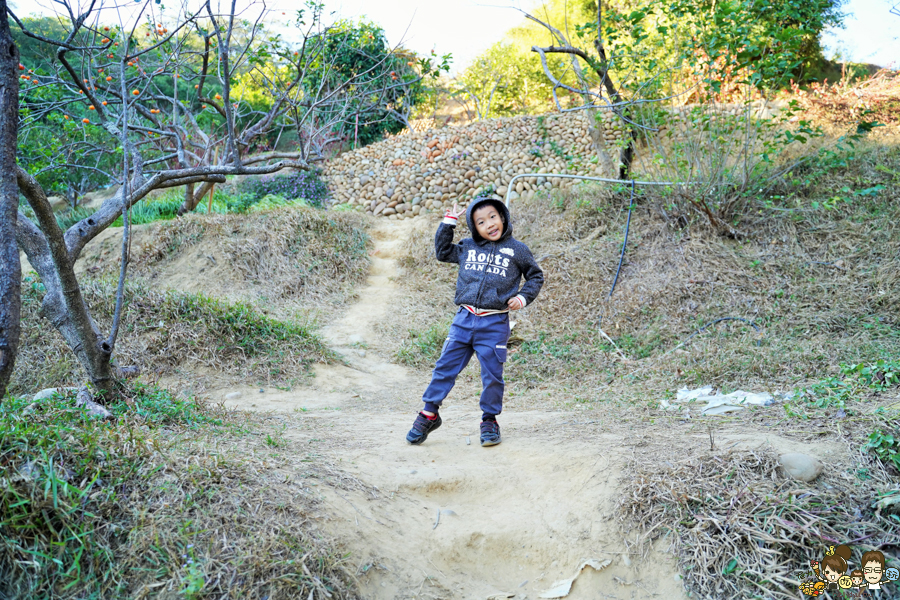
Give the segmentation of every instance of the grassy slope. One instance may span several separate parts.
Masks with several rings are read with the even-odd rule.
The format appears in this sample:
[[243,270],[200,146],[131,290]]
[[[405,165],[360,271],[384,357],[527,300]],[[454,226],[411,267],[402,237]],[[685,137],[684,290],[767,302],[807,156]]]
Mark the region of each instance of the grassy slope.
[[[112,599],[150,596],[168,598],[229,598],[306,597],[327,590],[335,598],[354,598],[351,581],[334,549],[309,529],[307,521],[316,504],[306,481],[285,478],[296,451],[264,420],[205,406],[192,399],[181,399],[164,390],[139,385],[126,392],[126,401],[111,407],[118,417],[112,422],[96,421],[73,407],[73,399],[54,397],[26,410],[26,403],[9,396],[0,407],[0,496],[0,598],[55,598]],[[310,465],[305,477],[315,477],[322,466]]]
[[[62,339],[39,315],[43,286],[32,275],[25,280],[22,345],[11,389],[0,410],[0,598],[44,598],[115,599],[127,597],[202,598],[355,597],[353,580],[329,540],[321,539],[307,524],[316,504],[305,477],[328,476],[328,467],[313,459],[297,481],[297,452],[308,453],[310,447],[295,448],[267,418],[229,412],[140,383],[125,392],[124,401],[110,407],[117,416],[114,422],[95,421],[73,406],[73,398],[51,398],[31,406],[26,398],[38,388],[79,383],[83,376]],[[368,265],[366,232],[359,216],[300,209],[236,216],[193,217],[156,225],[134,259],[135,282],[129,284],[117,353],[119,364],[141,364],[150,379],[177,370],[190,373],[206,369],[244,379],[289,383],[308,376],[312,362],[335,359],[310,326],[275,316],[282,300],[342,302],[365,277]],[[231,302],[196,294],[156,291],[146,279],[176,256],[205,241],[221,251],[247,280],[265,280],[267,304]],[[82,292],[101,328],[108,329],[113,311],[116,265],[107,263],[82,279]]]
[[[310,209],[290,209],[244,216],[225,215],[195,216],[151,226],[133,257],[132,282],[126,295],[127,303],[117,349],[117,359],[121,365],[138,364],[155,377],[178,371],[185,376],[207,369],[235,378],[281,384],[301,381],[309,375],[311,363],[334,359],[316,335],[310,319],[295,320],[295,304],[340,303],[364,280],[368,268],[367,239],[363,222],[358,215],[327,213]],[[61,337],[39,315],[42,285],[31,276],[23,295],[22,342],[10,392],[26,394],[42,388],[77,383],[81,371]],[[221,300],[198,294],[159,291],[152,275],[166,269],[166,263],[192,251],[205,242],[207,250],[212,248],[240,279],[234,285],[257,285],[262,295],[246,302]],[[107,259],[92,275],[82,275],[83,292],[102,331],[108,330],[114,308],[115,280],[119,265]]]
[[[900,198],[898,189],[900,149],[878,147],[814,164],[793,175],[779,199],[758,198],[756,211],[739,225],[749,236],[742,240],[724,239],[708,229],[700,219],[682,228],[672,227],[646,208],[658,199],[644,195],[634,212],[625,262],[612,299],[607,300],[622,244],[627,196],[604,188],[589,188],[564,196],[513,204],[516,237],[529,244],[545,271],[546,282],[538,302],[521,314],[511,343],[516,347],[507,369],[507,381],[526,388],[560,384],[582,398],[600,400],[595,390],[603,388],[603,397],[631,396],[638,390],[660,393],[687,385],[711,384],[725,387],[785,388],[835,372],[839,364],[896,356],[900,346]],[[451,301],[456,268],[435,262],[428,232],[412,240],[404,265],[410,276],[403,278],[411,322],[395,328],[402,360],[425,367],[437,357]],[[691,339],[685,347],[669,352],[704,323],[726,316],[750,319],[762,329],[758,337],[748,325],[738,322],[721,323]],[[603,330],[628,359],[626,362],[598,330],[601,315]],[[439,306],[428,308],[427,296],[444,299]]]
[[[306,481],[291,481],[285,474],[296,474],[296,451],[309,452],[308,447],[296,448],[264,419],[230,412],[139,384],[125,392],[125,401],[111,407],[118,417],[111,423],[95,421],[73,406],[73,398],[53,398],[29,407],[28,395],[43,387],[76,384],[83,376],[59,334],[38,315],[44,287],[31,275],[23,293],[22,344],[10,392],[0,410],[0,598],[123,598],[128,597],[217,598],[318,597],[353,598],[353,583],[331,543],[318,537],[306,524],[315,504]],[[151,379],[165,373],[209,370],[243,379],[290,383],[307,377],[313,362],[335,359],[310,326],[275,316],[281,299],[340,303],[364,279],[368,266],[364,225],[359,217],[303,209],[235,216],[192,217],[158,225],[134,261],[137,275],[126,290],[126,307],[116,355],[120,364],[140,364]],[[264,279],[270,287],[268,304],[231,302],[196,294],[156,291],[145,278],[179,253],[189,252],[205,240],[216,245],[247,279]],[[113,310],[116,266],[109,264],[82,279],[82,292],[101,328],[108,328]],[[312,463],[304,477],[316,477],[328,467]]]

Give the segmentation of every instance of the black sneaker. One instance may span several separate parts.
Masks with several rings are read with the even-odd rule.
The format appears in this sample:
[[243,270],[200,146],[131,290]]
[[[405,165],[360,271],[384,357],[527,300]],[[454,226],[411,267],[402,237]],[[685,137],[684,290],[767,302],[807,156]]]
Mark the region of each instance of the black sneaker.
[[501,441],[499,425],[496,421],[482,421],[480,428],[481,434],[480,436],[481,446],[491,446],[499,444]]
[[434,420],[428,418],[420,412],[417,417],[411,429],[407,434],[406,439],[410,444],[417,445],[423,443],[427,438],[428,434],[441,426],[442,422],[440,416],[436,412]]

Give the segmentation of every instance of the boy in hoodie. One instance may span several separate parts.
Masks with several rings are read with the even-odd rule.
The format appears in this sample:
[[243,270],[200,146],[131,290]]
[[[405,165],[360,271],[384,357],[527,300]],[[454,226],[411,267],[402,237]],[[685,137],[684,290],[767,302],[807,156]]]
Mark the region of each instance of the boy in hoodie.
[[[454,229],[462,212],[456,205],[445,216],[436,233],[435,246],[437,260],[460,265],[454,302],[459,308],[451,325],[450,331],[434,370],[432,379],[423,396],[424,408],[418,415],[406,438],[410,444],[421,444],[442,422],[438,412],[441,404],[452,388],[458,375],[465,368],[474,352],[480,361],[483,386],[480,402],[482,417],[480,441],[482,446],[493,446],[501,442],[496,416],[501,413],[504,388],[503,369],[507,354],[507,342],[510,332],[508,311],[521,309],[535,300],[543,284],[543,274],[527,246],[513,238],[509,212],[505,204],[487,197],[473,199],[466,213],[467,221],[472,237],[453,245]],[[525,283],[519,288],[522,277]]]

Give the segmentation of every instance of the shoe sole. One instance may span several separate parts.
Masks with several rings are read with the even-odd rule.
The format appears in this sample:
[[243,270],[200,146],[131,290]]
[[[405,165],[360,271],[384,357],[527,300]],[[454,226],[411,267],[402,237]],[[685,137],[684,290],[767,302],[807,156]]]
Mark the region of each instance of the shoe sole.
[[481,441],[481,446],[484,447],[494,446],[500,444],[502,439],[498,438],[497,440],[493,441],[489,441],[487,440]]

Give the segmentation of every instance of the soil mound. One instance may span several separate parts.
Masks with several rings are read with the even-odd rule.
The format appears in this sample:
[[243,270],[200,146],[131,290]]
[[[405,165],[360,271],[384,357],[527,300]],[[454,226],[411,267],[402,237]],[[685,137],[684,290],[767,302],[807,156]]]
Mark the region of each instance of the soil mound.
[[[302,208],[292,208],[244,215],[190,215],[176,220],[135,227],[132,245],[131,272],[138,279],[157,289],[198,293],[234,301],[252,301],[266,310],[287,313],[322,306],[326,312],[342,304],[358,285],[365,280],[368,268],[366,221],[359,215]],[[89,244],[80,257],[77,268],[94,276],[118,274],[121,252],[121,228],[109,228]]]

